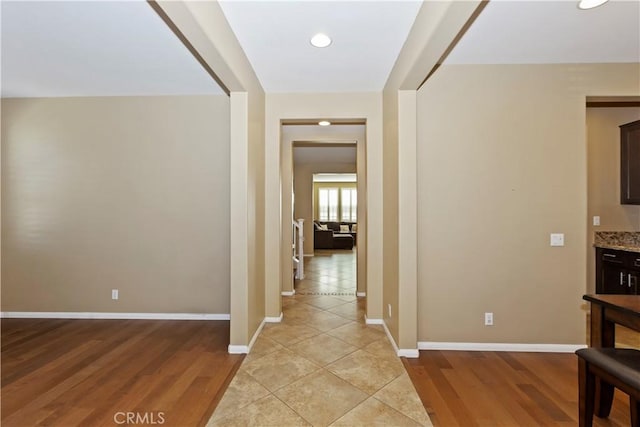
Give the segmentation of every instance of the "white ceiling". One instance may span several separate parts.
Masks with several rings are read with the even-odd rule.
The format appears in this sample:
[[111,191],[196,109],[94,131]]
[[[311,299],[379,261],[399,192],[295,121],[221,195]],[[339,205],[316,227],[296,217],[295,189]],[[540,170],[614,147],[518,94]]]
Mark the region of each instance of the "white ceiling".
[[[209,94],[223,92],[145,1],[2,1],[2,6],[2,97]],[[267,92],[336,92],[378,91],[382,89],[422,2],[413,0],[349,1],[253,1],[223,0],[220,4]],[[640,62],[640,0],[615,0],[590,11],[577,10],[577,0],[555,1],[492,0],[447,58],[445,63],[566,63],[589,62]],[[309,44],[310,36],[321,30],[335,39],[328,49],[316,49]]]
[[[382,89],[421,5],[420,1],[243,1],[222,0],[221,5],[228,20],[266,92],[343,92],[378,91]],[[311,46],[310,37],[321,31],[332,37],[333,43],[328,48],[320,49]]]
[[588,10],[579,10],[576,1],[506,1],[494,0],[489,3],[444,62],[451,64],[560,63],[640,62],[640,0],[612,0],[602,6]]
[[223,92],[153,10],[145,1],[116,1],[112,2],[92,1],[3,1],[1,5],[2,18],[1,35],[2,97],[112,96],[125,95],[223,94]]
[[[253,1],[222,0],[221,4],[229,22],[267,92],[380,91],[383,87],[422,2],[384,0],[376,1]],[[640,0],[613,0],[602,6],[585,12],[577,8],[577,0],[546,1],[492,0],[451,53],[444,63],[468,64],[501,63],[555,63],[640,62]],[[326,49],[313,48],[309,43],[310,35],[323,30],[334,38],[334,43]]]

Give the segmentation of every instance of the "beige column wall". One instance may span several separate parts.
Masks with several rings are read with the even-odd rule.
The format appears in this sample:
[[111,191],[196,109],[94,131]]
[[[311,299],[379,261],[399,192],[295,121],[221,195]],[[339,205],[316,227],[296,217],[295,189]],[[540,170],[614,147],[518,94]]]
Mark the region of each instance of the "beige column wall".
[[[229,232],[229,100],[227,96],[176,97],[114,97],[92,98],[2,99],[2,311],[189,313],[229,313]],[[119,289],[119,300],[111,300],[111,289]]]
[[[640,119],[640,107],[633,108],[587,108],[586,113],[588,154],[588,206],[587,229],[587,261],[588,269],[587,292],[595,293],[595,250],[593,244],[594,231],[640,231],[640,205],[620,205],[620,125]],[[593,215],[600,216],[600,226],[593,226]]]
[[383,279],[384,283],[383,299],[384,320],[402,356],[417,357],[417,283],[416,190],[415,177],[417,165],[415,156],[416,144],[416,91],[431,72],[438,66],[465,26],[482,7],[482,1],[438,1],[423,4],[385,85],[383,93],[384,137],[384,255]]
[[[585,96],[600,95],[622,96],[640,94],[639,64],[573,65],[444,65],[418,91],[418,242],[419,340],[435,342],[471,342],[585,344],[585,305],[581,299],[587,288],[586,250],[587,246],[587,152]],[[549,233],[565,233],[565,247],[549,247]],[[494,312],[495,327],[484,327],[483,312]]]
[[[380,93],[338,93],[333,94],[267,94],[266,101],[265,178],[266,200],[266,254],[281,253],[280,262],[267,262],[265,271],[266,275],[266,296],[267,316],[279,316],[281,310],[280,289],[288,289],[291,279],[289,274],[283,275],[283,271],[290,271],[289,267],[282,267],[286,257],[283,253],[283,248],[291,243],[291,227],[281,225],[284,210],[291,212],[292,206],[283,209],[283,205],[288,199],[282,197],[282,188],[290,188],[292,169],[289,165],[282,164],[281,158],[291,159],[291,156],[282,156],[282,147],[281,128],[281,120],[292,119],[366,119],[366,144],[358,144],[358,156],[366,155],[366,192],[361,191],[359,182],[359,194],[366,194],[366,201],[364,206],[359,205],[359,227],[367,230],[363,236],[358,235],[358,266],[360,278],[360,268],[366,268],[367,298],[367,314],[369,318],[382,319],[382,281],[382,209],[382,98]],[[358,160],[358,174],[362,173],[363,163]]]
[[[198,54],[206,65],[232,94],[230,123],[233,143],[238,142],[243,146],[233,151],[229,159],[231,171],[243,170],[247,172],[231,180],[230,189],[232,201],[231,219],[246,221],[246,233],[244,223],[238,227],[231,226],[231,241],[230,268],[232,277],[242,279],[231,284],[231,299],[230,352],[247,352],[252,340],[265,317],[264,273],[265,269],[265,235],[264,226],[265,203],[263,183],[264,179],[264,154],[265,94],[249,61],[230,27],[218,2],[170,1],[151,2],[162,17],[177,28],[181,35]],[[245,211],[235,209],[246,205]]]

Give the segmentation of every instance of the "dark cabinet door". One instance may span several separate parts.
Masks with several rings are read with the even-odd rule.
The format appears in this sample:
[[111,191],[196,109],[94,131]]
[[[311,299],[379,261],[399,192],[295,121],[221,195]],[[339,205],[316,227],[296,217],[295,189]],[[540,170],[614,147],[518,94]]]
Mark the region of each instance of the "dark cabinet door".
[[640,275],[640,253],[629,252],[618,250],[602,248],[596,248],[596,293],[607,294],[630,294],[634,295],[640,293],[640,287],[639,283]]
[[628,274],[627,270],[617,265],[604,262],[602,270],[602,293],[609,294],[628,294],[630,289],[628,285]]
[[640,204],[640,120],[620,126],[621,132],[621,204]]

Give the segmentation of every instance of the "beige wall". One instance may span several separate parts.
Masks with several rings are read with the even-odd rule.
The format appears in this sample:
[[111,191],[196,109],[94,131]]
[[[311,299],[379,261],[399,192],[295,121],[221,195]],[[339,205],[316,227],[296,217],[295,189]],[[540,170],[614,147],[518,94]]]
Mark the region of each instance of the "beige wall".
[[478,10],[483,7],[479,0],[461,1],[424,2],[384,87],[383,95],[384,151],[384,240],[383,297],[384,321],[399,349],[399,354],[410,357],[417,357],[417,328],[418,308],[416,295],[418,291],[417,270],[418,266],[416,228],[417,221],[416,150],[416,91],[431,72],[441,61],[461,30]]
[[264,139],[265,135],[265,93],[250,63],[231,28],[218,2],[168,1],[151,1],[151,4],[166,21],[170,21],[230,92],[230,128],[231,150],[229,159],[230,167],[230,211],[235,224],[231,229],[230,262],[231,292],[230,352],[247,352],[258,329],[265,318],[265,197],[264,193],[265,163]]
[[399,333],[400,324],[399,291],[400,287],[398,273],[399,251],[398,184],[399,173],[398,156],[398,100],[397,91],[391,90],[384,93],[384,108],[383,181],[383,214],[384,222],[382,230],[384,243],[383,254],[384,263],[383,268],[383,318],[391,334],[398,344],[400,340]]
[[[640,92],[639,65],[588,65],[530,65],[442,66],[418,92],[418,231],[419,340],[438,342],[475,342],[584,344],[585,340],[585,306],[580,298],[586,289],[587,148],[585,126],[585,95],[636,95]],[[565,247],[549,247],[549,235],[552,231],[565,233]],[[483,312],[494,312],[495,327],[484,327]]]
[[[640,206],[620,204],[620,125],[640,119],[640,108],[587,108],[586,115],[587,128],[588,188],[587,243],[588,241],[587,257],[588,273],[587,292],[595,292],[595,251],[592,246],[594,231],[640,231]],[[600,226],[593,226],[592,219],[594,215],[600,216]]]
[[[135,97],[32,99],[2,99],[2,311],[229,313],[229,99],[225,96],[200,97]],[[120,300],[111,301],[111,289],[120,289]]]

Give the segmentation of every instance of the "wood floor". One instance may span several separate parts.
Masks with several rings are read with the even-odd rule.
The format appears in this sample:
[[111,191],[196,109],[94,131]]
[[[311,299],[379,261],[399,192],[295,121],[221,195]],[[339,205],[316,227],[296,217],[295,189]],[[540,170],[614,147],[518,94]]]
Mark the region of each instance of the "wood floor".
[[[221,321],[64,320],[1,319],[1,426],[113,426],[116,413],[132,412],[146,417],[147,425],[161,418],[167,426],[198,426],[206,423],[244,356],[227,354],[229,323]],[[421,351],[419,359],[402,359],[435,426],[577,426],[577,360],[574,354],[489,352]],[[595,426],[629,426],[629,409],[627,396],[617,391],[609,420],[595,419]],[[638,334],[619,335],[631,345],[640,344]]]
[[138,413],[138,421],[145,420],[147,425],[164,421],[165,425],[192,426],[205,425],[244,356],[228,354],[229,321],[80,320],[2,319],[1,324],[1,423],[3,427],[44,425],[53,426],[90,426],[115,425],[114,416],[121,422],[128,412]]
[[[577,383],[577,358],[574,354],[546,353],[435,351],[421,351],[418,359],[403,359],[406,368],[435,426],[576,426],[578,422]],[[594,426],[630,426],[628,396],[616,390],[611,414],[608,419],[594,418]],[[622,328],[616,333],[623,346],[640,347],[640,334]]]

